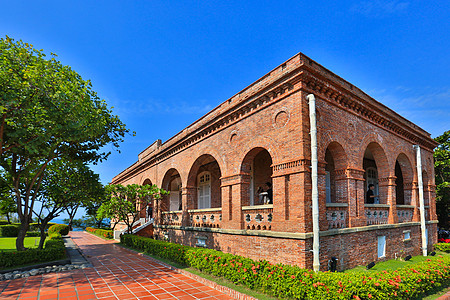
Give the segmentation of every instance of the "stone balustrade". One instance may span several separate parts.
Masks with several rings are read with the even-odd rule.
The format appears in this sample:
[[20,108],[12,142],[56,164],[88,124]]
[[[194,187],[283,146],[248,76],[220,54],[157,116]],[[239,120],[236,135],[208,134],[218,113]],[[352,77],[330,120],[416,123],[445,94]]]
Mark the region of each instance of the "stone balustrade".
[[366,225],[371,225],[386,224],[388,223],[388,219],[390,206],[385,204],[365,204]]
[[344,228],[348,227],[347,210],[348,212],[348,203],[326,203],[326,217],[328,224],[328,229],[335,229]]
[[244,219],[244,228],[248,230],[271,230],[272,226],[271,226],[273,218],[273,204],[265,204],[267,205],[247,206],[243,206],[242,211]]
[[208,208],[206,209],[196,209],[188,210],[190,226],[195,227],[201,227],[220,228],[222,219],[222,208]]

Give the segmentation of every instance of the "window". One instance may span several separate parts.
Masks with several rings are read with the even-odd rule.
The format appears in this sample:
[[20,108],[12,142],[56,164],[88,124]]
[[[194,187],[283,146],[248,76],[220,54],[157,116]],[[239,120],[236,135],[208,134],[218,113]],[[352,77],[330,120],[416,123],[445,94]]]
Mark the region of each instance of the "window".
[[199,174],[198,179],[198,209],[209,208],[211,207],[211,182],[210,173],[208,172],[203,172]]
[[378,236],[378,258],[380,258],[385,257],[386,243],[386,237],[384,236]]
[[411,232],[409,229],[408,231],[404,231],[404,241],[409,241],[411,238]]

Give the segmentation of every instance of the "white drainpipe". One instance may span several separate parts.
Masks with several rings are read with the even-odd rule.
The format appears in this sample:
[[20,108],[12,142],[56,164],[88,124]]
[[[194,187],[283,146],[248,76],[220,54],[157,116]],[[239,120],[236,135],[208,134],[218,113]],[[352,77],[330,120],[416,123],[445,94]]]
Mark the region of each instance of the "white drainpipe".
[[418,179],[419,195],[420,217],[421,230],[422,244],[422,250],[423,256],[427,256],[427,243],[425,219],[425,209],[424,204],[423,187],[422,172],[421,151],[420,146],[416,145],[414,147],[416,151],[417,171]]
[[317,130],[316,121],[315,100],[315,96],[312,94],[307,95],[307,99],[309,102],[310,131],[311,139],[311,167],[312,189],[312,210],[313,232],[313,268],[315,272],[318,272],[320,268],[319,251],[320,244],[319,243],[319,213],[318,190],[318,170],[317,147]]

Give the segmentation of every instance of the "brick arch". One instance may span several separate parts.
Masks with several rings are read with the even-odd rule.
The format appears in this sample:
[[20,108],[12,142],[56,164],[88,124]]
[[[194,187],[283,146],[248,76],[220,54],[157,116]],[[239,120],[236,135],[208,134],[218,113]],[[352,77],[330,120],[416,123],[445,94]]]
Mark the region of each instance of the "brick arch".
[[389,167],[392,165],[389,160],[389,158],[386,154],[382,146],[380,145],[385,144],[378,134],[370,133],[365,136],[361,142],[359,147],[360,151],[358,154],[357,160],[358,164],[357,168],[363,169],[363,164],[364,156],[366,149],[369,149],[374,157],[375,161],[377,165],[378,177],[381,178],[385,178],[391,175],[390,171],[393,168]]
[[219,166],[222,176],[226,172],[228,165],[226,161],[224,159],[224,155],[220,155],[218,151],[210,147],[204,147],[200,150],[202,151],[197,152],[195,158],[194,157],[192,161],[186,163],[186,182],[182,181],[185,186],[189,186],[189,183],[191,175],[192,169],[201,157],[208,156],[208,155],[212,157],[216,161]]
[[263,149],[267,151],[270,155],[272,160],[272,164],[277,164],[279,161],[278,149],[275,147],[276,143],[270,139],[259,136],[254,139],[243,147],[238,157],[241,157],[241,159],[237,161],[237,168],[236,172],[241,172],[243,168],[243,164],[245,160],[247,155],[255,149]]
[[[196,188],[195,191],[191,195],[188,200],[188,208],[198,208],[199,202],[197,191],[199,187],[199,183],[197,181],[197,177],[204,171],[209,172],[210,176],[210,207],[215,208],[222,206],[221,185],[221,178],[223,174],[219,163],[214,155],[208,154],[202,154],[196,158],[196,159],[192,164],[188,174],[187,179],[186,187],[191,188]],[[210,164],[212,163],[216,163],[218,165]],[[217,171],[216,165],[219,169]]]
[[178,170],[179,169],[173,168],[169,168],[164,174],[164,175],[159,185],[160,188],[167,190],[168,188],[169,181],[170,177],[174,175],[175,173],[175,172],[179,174],[181,178],[182,183],[183,182],[181,174]]
[[323,156],[319,156],[319,161],[325,161],[326,150],[329,150],[333,159],[336,171],[337,170],[342,169],[346,169],[348,166],[348,157],[345,150],[341,144],[335,141],[330,141],[325,148],[325,151],[323,151]]
[[[143,177],[141,180],[141,184],[139,185],[152,185],[152,181],[148,178],[147,177]],[[143,179],[145,180],[142,180]]]
[[398,155],[396,161],[398,161],[402,172],[404,182],[407,183],[412,183],[412,182],[414,178],[414,170],[412,166],[410,158],[404,153],[403,152],[399,154]]
[[318,157],[319,161],[325,161],[325,156],[327,148],[329,148],[331,143],[332,145],[337,144],[336,146],[341,148],[343,148],[339,150],[334,148],[333,157],[336,155],[338,156],[345,157],[345,160],[348,164],[348,159],[347,154],[345,150],[342,145],[343,145],[347,144],[342,139],[342,135],[338,134],[334,134],[332,131],[328,131],[321,135],[318,144]]
[[194,162],[191,165],[187,178],[186,186],[193,186],[195,185],[196,177],[201,166],[202,166],[205,161],[212,159],[218,164],[220,173],[224,173],[222,171],[221,165],[216,158],[216,157],[210,154],[203,154],[199,156],[198,156]]

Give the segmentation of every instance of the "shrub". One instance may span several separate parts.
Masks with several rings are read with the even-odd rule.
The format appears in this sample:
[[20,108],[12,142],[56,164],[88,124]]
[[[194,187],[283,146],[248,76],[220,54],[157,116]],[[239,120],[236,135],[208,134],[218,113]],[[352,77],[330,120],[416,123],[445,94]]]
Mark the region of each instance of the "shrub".
[[12,224],[10,225],[0,225],[1,236],[6,237],[17,237],[19,232],[20,224]]
[[28,231],[26,234],[27,237],[38,237],[40,236],[40,232],[38,231]]
[[114,237],[114,233],[112,230],[100,229],[89,227],[88,228],[87,226],[86,231],[94,234],[100,237],[102,237],[108,239],[113,239]]
[[62,239],[62,237],[60,233],[55,233],[57,232],[50,234],[49,237],[50,241],[52,239]]
[[256,261],[243,257],[209,249],[189,247],[132,235],[121,235],[121,241],[124,245],[186,265],[217,276],[223,277],[237,284],[242,284],[254,289],[259,289],[278,298],[313,299],[414,299],[433,289],[450,283],[450,257],[438,257],[416,264],[393,271],[386,271],[366,273],[358,273],[354,272],[346,273],[315,272],[300,267],[280,264],[273,264],[266,261]]
[[0,268],[3,269],[26,264],[44,262],[48,261],[52,261],[65,258],[66,257],[64,243],[61,239],[51,239],[45,242],[44,249],[29,249],[25,251],[11,252],[0,252]]
[[58,233],[62,235],[67,235],[69,232],[69,226],[64,224],[57,224],[50,226],[48,230],[48,234],[51,235],[54,233]]
[[[39,225],[39,223],[30,223],[29,231],[38,231],[40,230]],[[51,222],[47,223],[47,224],[45,228],[45,230],[48,230],[50,226],[56,225],[56,223],[52,223]]]
[[0,220],[0,225],[6,225],[11,224],[6,220]]
[[435,249],[445,252],[450,253],[450,243],[437,243],[439,244],[435,244],[434,247]]

